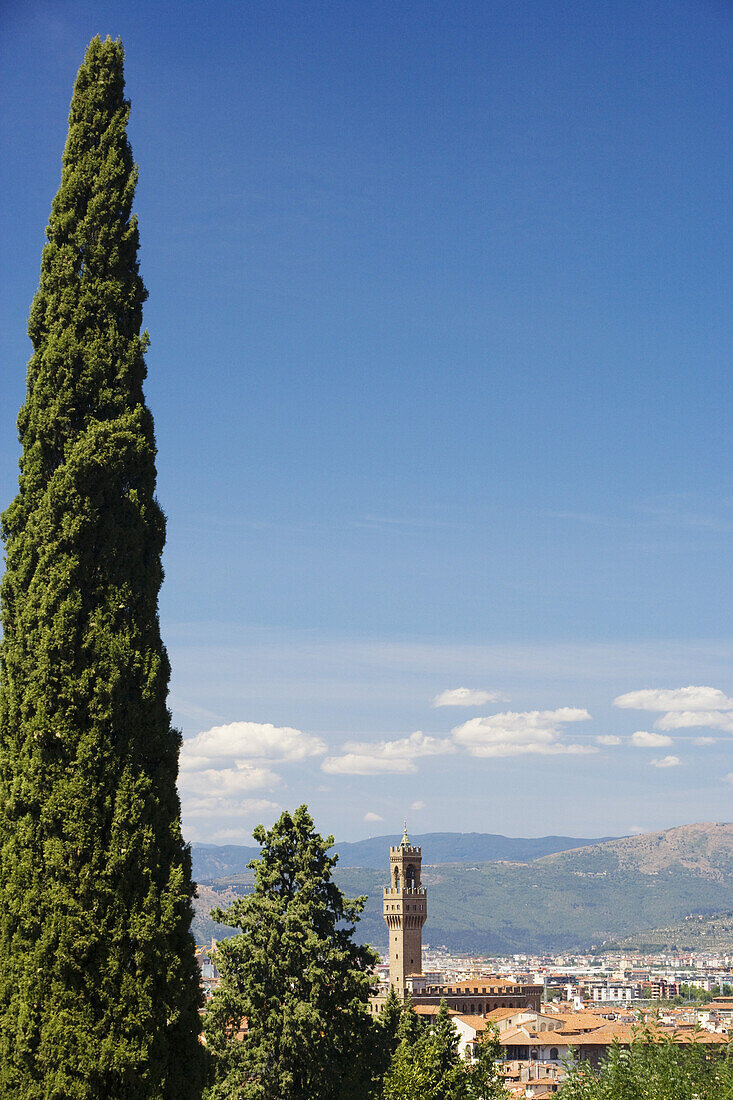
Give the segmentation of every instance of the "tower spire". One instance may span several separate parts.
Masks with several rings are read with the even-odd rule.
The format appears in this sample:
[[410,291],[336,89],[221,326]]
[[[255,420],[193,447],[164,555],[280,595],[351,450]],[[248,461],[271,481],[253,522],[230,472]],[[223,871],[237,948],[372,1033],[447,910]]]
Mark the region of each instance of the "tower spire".
[[406,816],[404,819],[404,831],[402,839],[400,843],[400,847],[409,847],[411,842],[407,833],[407,827]]

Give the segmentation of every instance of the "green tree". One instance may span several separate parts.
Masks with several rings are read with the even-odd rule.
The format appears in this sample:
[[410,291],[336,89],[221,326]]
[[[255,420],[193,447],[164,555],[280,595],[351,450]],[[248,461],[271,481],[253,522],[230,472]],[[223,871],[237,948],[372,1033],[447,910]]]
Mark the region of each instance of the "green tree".
[[422,1038],[426,1030],[426,1026],[420,1016],[415,1012],[410,994],[408,992],[403,1003],[401,1016],[397,1032],[398,1044],[403,1042],[409,1045],[414,1045]]
[[469,1093],[473,1100],[509,1100],[509,1094],[497,1069],[497,1062],[501,1059],[502,1051],[499,1041],[498,1031],[494,1025],[490,1025],[478,1045],[478,1059],[471,1069],[469,1081]]
[[599,1071],[594,1072],[582,1061],[572,1067],[559,1095],[562,1100],[694,1100],[733,1100],[733,1060],[729,1049],[705,1043],[675,1043],[670,1037],[661,1037],[647,1029],[639,1033],[628,1049],[614,1044]]
[[130,105],[124,97],[123,46],[95,38],[89,46],[74,87],[59,191],[54,200],[29,327],[33,351],[28,367],[26,400],[18,419],[21,449],[19,493],[2,518],[8,563],[1,592],[3,636],[0,667],[0,1097],[21,1100],[192,1098],[200,1094],[203,1050],[198,1040],[198,977],[191,934],[192,894],[189,854],[181,838],[176,782],[180,736],[172,727],[166,702],[170,667],[160,638],[157,608],[165,521],[155,499],[154,423],[143,396],[147,335],[140,332],[145,291],[138,269],[138,229],[132,207],[137,175],[126,133]]
[[[377,1026],[367,1012],[376,955],[367,947],[354,944],[354,929],[366,899],[346,900],[332,878],[337,857],[327,855],[334,838],[317,835],[306,806],[300,806],[292,815],[286,811],[269,831],[259,825],[253,835],[263,849],[259,858],[249,863],[255,874],[253,893],[234,902],[226,911],[214,911],[214,919],[240,929],[241,933],[222,942],[217,949],[217,966],[223,978],[204,1019],[207,1043],[214,1056],[215,1079],[208,1094],[212,1100],[331,1100],[366,1097],[371,1093]],[[245,1042],[238,1041],[234,1033],[244,1018],[249,1025]]]
[[[397,995],[391,984],[377,1021],[379,1026],[376,1037],[376,1054],[378,1061],[375,1067],[375,1074],[380,1080],[388,1069],[400,1040],[400,1029],[403,1019],[406,1015],[404,1004]],[[411,1013],[418,1021],[415,1012]]]
[[[458,1036],[445,1002],[443,1000],[434,1024],[429,1028],[408,1025],[400,1030],[401,1039],[383,1084],[382,1100],[470,1100],[470,1070],[458,1055]],[[415,1016],[409,1005],[406,1013]]]

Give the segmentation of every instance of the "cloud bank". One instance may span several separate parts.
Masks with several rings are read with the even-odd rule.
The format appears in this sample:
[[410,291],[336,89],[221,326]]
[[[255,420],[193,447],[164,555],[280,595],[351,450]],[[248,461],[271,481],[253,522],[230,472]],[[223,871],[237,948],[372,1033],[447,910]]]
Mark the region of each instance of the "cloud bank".
[[415,758],[455,752],[455,746],[450,739],[435,738],[417,731],[407,737],[391,741],[367,742],[348,742],[343,745],[343,755],[326,757],[321,767],[329,774],[366,775],[391,774],[411,774],[417,771]]
[[475,757],[504,757],[529,754],[571,754],[576,755],[594,753],[598,751],[595,746],[563,742],[564,726],[569,723],[589,720],[592,716],[584,709],[566,707],[551,711],[505,712],[482,718],[474,718],[452,730],[453,740]]
[[616,707],[662,712],[654,723],[655,729],[668,730],[711,728],[733,733],[733,699],[720,690],[710,686],[691,686],[675,689],[646,689],[630,692],[617,697],[614,701]]
[[182,748],[182,759],[188,768],[205,766],[206,762],[225,759],[240,759],[297,762],[326,752],[326,744],[318,738],[291,727],[277,727],[270,723],[234,722],[226,725],[215,726],[185,741]]
[[235,722],[210,728],[184,741],[181,749],[179,783],[184,818],[187,824],[200,822],[209,835],[220,838],[224,835],[221,829],[211,832],[216,823],[226,822],[227,834],[245,836],[244,821],[251,821],[252,816],[277,811],[278,804],[267,798],[249,796],[256,791],[270,791],[281,785],[283,779],[269,765],[275,763],[286,764],[302,762],[308,757],[322,755],[326,750],[325,742],[292,727],[277,727],[269,723]]
[[664,712],[681,711],[707,711],[733,709],[733,700],[717,689],[705,686],[689,686],[677,689],[647,689],[629,692],[614,699],[614,705],[621,708]]

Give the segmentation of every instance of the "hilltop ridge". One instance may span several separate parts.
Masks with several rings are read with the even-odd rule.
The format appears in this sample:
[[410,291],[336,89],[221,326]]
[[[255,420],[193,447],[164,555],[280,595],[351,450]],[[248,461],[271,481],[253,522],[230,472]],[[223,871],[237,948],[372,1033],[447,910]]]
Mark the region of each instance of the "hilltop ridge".
[[[674,868],[681,868],[720,881],[733,872],[733,823],[710,822],[685,825],[655,832],[592,843],[582,849],[589,859],[607,860],[616,857],[620,868],[628,867],[647,875],[656,874]],[[567,853],[545,855],[544,860],[559,859]]]
[[[424,935],[425,941],[475,953],[502,954],[578,949],[682,921],[689,913],[725,913],[733,909],[733,823],[697,823],[637,836],[595,842],[522,861],[516,858],[487,860],[440,862],[433,858],[425,836],[413,838],[423,846],[423,880],[428,888],[428,917]],[[378,867],[338,866],[336,878],[349,897],[364,894],[369,897],[358,935],[378,947],[387,939],[380,906],[390,838],[378,838],[383,847]],[[229,886],[246,890],[250,872],[225,875],[210,883],[207,899]],[[206,938],[200,918],[196,930]],[[207,915],[199,902],[199,918]]]
[[[515,860],[523,862],[542,856],[590,845],[598,845],[615,838],[603,837],[594,839],[552,835],[535,838],[520,838],[488,833],[433,832],[412,835],[412,841],[423,848],[424,857],[431,863],[480,862],[499,860]],[[194,843],[192,849],[194,878],[201,882],[245,872],[249,861],[259,855],[259,848],[254,846],[227,845],[223,846]],[[333,849],[339,854],[340,868],[357,867],[378,869],[386,865],[390,846],[399,844],[402,834],[392,834],[351,842],[336,842]]]

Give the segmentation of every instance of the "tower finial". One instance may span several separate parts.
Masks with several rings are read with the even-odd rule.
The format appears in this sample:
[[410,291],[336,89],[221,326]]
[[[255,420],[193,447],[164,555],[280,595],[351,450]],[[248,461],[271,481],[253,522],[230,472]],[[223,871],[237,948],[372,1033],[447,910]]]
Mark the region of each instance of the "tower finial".
[[411,842],[407,833],[407,829],[406,816],[404,822],[404,832],[403,837],[400,844],[401,847],[409,847]]

